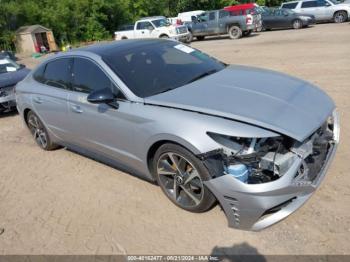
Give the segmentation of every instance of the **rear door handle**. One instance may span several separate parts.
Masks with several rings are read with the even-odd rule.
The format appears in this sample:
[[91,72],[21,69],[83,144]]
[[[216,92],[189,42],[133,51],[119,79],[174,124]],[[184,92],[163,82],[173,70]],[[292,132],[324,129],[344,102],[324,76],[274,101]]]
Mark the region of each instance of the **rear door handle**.
[[73,112],[78,113],[83,113],[83,111],[80,106],[76,105],[71,105],[71,108]]
[[38,104],[42,104],[43,101],[41,97],[35,97],[34,96],[33,101]]

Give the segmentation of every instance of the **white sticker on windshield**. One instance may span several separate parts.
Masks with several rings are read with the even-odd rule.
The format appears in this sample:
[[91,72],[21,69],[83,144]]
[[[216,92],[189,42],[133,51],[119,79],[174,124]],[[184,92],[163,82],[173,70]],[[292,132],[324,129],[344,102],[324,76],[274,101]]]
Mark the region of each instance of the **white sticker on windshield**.
[[16,70],[16,68],[14,67],[6,67],[7,72],[15,72]]
[[182,44],[179,44],[173,47],[175,48],[186,53],[190,53],[196,51],[190,47],[187,46]]

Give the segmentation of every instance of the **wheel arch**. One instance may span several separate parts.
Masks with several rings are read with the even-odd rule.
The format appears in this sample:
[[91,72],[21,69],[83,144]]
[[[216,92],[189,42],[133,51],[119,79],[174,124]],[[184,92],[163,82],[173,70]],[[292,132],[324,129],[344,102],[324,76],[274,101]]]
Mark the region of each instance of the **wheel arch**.
[[165,33],[161,33],[159,36],[159,38],[166,37],[170,38],[168,34]]
[[340,12],[345,12],[347,15],[348,20],[349,18],[349,12],[348,11],[344,9],[342,9],[334,11],[333,15],[333,19],[335,15]]
[[27,119],[28,113],[33,110],[31,110],[31,109],[27,107],[27,109],[26,107],[23,111],[23,118],[26,124],[28,124]]
[[194,155],[200,154],[201,152],[193,145],[187,141],[184,140],[180,138],[169,138],[165,139],[159,139],[151,143],[148,149],[146,158],[148,170],[152,177],[155,179],[155,175],[154,171],[152,164],[154,157],[158,149],[163,145],[168,143],[173,144],[175,144],[182,147],[190,152]]
[[233,26],[235,26],[239,27],[243,32],[242,28],[239,23],[238,23],[232,22],[234,23],[230,23],[226,25],[226,27],[227,33],[229,29]]

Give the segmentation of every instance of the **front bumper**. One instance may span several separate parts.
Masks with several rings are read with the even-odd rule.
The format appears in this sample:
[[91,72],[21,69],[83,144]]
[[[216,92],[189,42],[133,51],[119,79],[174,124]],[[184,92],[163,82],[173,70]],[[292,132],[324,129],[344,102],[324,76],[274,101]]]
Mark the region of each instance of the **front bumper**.
[[282,220],[302,206],[312,195],[320,185],[334,157],[339,140],[339,127],[338,116],[334,112],[334,130],[332,143],[329,148],[323,165],[320,171],[313,180],[308,183],[299,182],[296,175],[298,171],[303,163],[303,159],[301,158],[294,162],[288,171],[280,178],[272,182],[257,184],[247,184],[242,182],[230,175],[224,175],[204,182],[220,203],[227,217],[229,226],[237,229],[258,231],[270,226]]
[[0,104],[7,103],[7,104],[10,103],[15,105],[15,100],[16,100],[15,96],[14,87],[5,87],[0,89]]
[[188,39],[189,33],[188,31],[187,33],[174,35],[169,38],[179,41],[186,41]]

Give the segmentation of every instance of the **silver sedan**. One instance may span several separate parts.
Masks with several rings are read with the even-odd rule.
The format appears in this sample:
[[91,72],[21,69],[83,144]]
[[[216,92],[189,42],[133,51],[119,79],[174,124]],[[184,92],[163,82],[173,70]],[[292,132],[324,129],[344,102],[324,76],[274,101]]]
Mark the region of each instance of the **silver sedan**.
[[42,149],[49,150],[64,147],[111,165],[143,178],[157,182],[167,197],[179,207],[192,212],[205,212],[219,202],[225,212],[231,227],[247,230],[260,230],[281,220],[300,207],[312,194],[320,184],[333,157],[339,140],[339,125],[334,103],[324,92],[311,84],[299,79],[272,71],[223,63],[195,49],[174,41],[173,40],[127,40],[110,44],[92,46],[53,56],[44,62],[16,86],[17,107],[35,140]]

